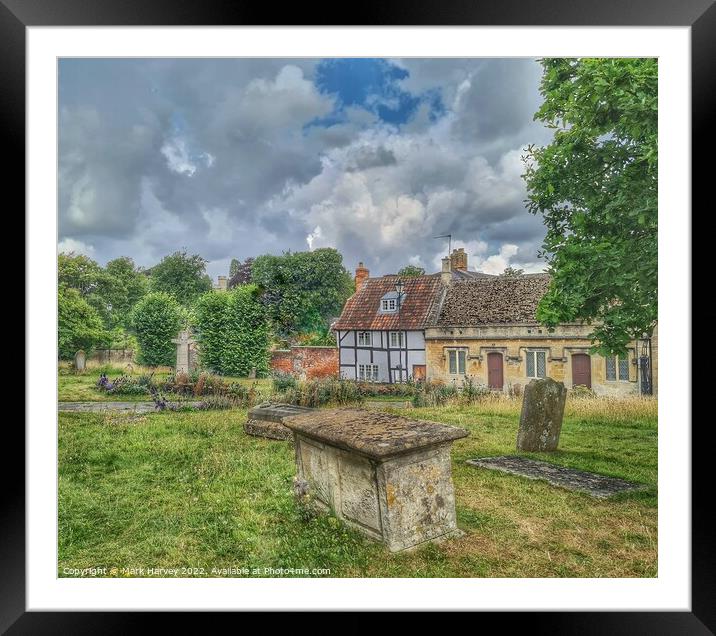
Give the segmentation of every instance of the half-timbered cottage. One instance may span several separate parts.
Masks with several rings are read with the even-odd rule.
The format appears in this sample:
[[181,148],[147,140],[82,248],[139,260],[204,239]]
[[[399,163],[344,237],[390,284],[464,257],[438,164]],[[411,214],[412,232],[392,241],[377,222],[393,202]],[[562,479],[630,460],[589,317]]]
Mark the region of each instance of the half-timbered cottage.
[[339,366],[341,378],[387,383],[404,382],[409,378],[422,379],[426,377],[425,345],[424,330],[438,298],[441,286],[440,275],[426,275],[401,279],[393,274],[377,278],[369,278],[368,271],[361,262],[356,271],[356,292],[347,302],[339,319],[332,325],[339,349]]

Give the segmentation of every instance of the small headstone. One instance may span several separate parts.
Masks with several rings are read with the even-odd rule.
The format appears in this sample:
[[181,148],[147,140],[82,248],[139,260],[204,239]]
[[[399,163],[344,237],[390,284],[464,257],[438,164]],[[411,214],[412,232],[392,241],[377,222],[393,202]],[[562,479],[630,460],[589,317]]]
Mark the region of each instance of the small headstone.
[[256,379],[256,368],[252,368],[249,373],[248,378],[251,379]]
[[86,367],[86,354],[84,350],[80,350],[75,353],[74,359],[74,367],[76,371],[84,371]]
[[189,351],[190,347],[195,341],[190,336],[189,331],[180,331],[177,338],[171,341],[177,345],[176,361],[175,372],[178,373],[188,374],[190,370],[189,357]]
[[531,452],[555,451],[558,445],[564,412],[567,390],[563,383],[554,380],[550,378],[534,379],[525,387],[517,439],[517,450]]

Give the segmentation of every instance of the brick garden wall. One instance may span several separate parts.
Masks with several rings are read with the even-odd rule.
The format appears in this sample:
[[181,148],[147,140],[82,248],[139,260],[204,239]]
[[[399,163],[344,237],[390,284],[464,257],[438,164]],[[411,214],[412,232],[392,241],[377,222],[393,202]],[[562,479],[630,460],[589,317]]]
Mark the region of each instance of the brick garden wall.
[[338,349],[334,347],[314,346],[296,346],[286,350],[275,350],[271,352],[271,370],[277,372],[290,373],[302,379],[317,379],[338,375],[339,365]]

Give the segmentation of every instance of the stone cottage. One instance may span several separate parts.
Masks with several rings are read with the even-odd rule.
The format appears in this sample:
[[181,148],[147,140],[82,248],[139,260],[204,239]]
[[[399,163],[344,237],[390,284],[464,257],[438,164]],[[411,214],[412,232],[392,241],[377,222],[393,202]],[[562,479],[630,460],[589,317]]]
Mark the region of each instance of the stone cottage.
[[[524,274],[513,278],[468,271],[466,254],[461,250],[456,250],[443,260],[441,273],[405,279],[402,284],[405,303],[399,305],[383,302],[397,297],[395,275],[372,279],[361,264],[356,272],[357,288],[334,327],[338,342],[342,377],[381,382],[400,382],[409,377],[434,379],[458,384],[469,378],[494,390],[507,392],[521,388],[533,378],[549,377],[564,382],[567,387],[586,386],[599,395],[622,395],[658,392],[657,330],[650,339],[630,342],[626,356],[603,356],[590,353],[590,326],[579,323],[563,324],[551,331],[537,322],[535,315],[539,301],[547,290],[550,280],[548,274]],[[403,331],[402,341],[395,334]]]

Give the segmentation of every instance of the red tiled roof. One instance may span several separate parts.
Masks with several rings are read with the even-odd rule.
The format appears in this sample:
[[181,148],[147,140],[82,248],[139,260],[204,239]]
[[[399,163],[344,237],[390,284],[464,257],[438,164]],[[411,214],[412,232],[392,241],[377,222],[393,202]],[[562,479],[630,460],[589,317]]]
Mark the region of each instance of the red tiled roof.
[[336,330],[364,329],[368,330],[411,329],[422,329],[429,321],[439,301],[442,290],[440,274],[404,278],[404,296],[399,313],[380,313],[380,301],[386,293],[395,291],[395,286],[398,276],[392,275],[367,279],[364,284],[346,303],[340,317],[331,327]]

